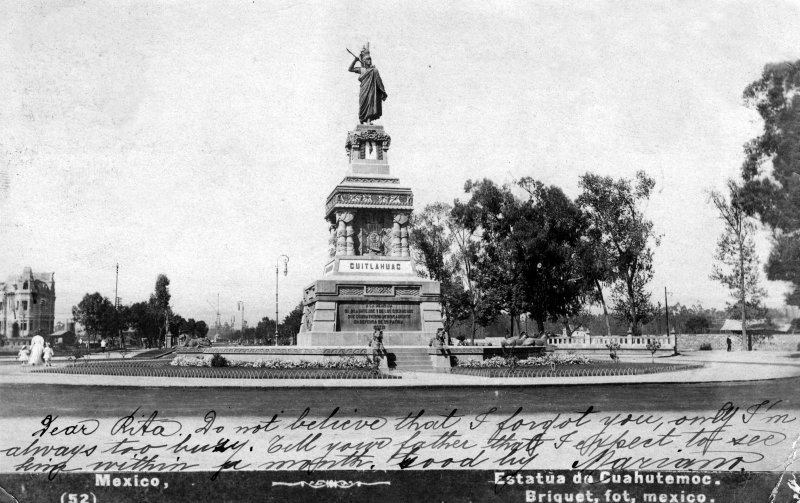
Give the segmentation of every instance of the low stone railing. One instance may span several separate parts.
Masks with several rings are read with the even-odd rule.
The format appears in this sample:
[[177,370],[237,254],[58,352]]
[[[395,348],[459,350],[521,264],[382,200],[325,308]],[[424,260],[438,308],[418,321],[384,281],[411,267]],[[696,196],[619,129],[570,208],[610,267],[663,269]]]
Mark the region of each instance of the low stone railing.
[[579,349],[583,348],[588,349],[605,349],[608,344],[618,343],[622,349],[645,349],[649,343],[654,341],[660,343],[662,350],[673,348],[675,343],[675,335],[665,336],[646,335],[636,336],[588,336],[568,337],[550,337],[547,342],[556,346],[560,349]]

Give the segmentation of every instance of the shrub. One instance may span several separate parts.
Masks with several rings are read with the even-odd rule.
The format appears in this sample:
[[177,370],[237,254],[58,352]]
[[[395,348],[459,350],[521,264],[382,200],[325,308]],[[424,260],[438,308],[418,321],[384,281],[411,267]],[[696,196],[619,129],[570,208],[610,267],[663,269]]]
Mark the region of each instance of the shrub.
[[218,354],[214,354],[212,358],[211,357],[210,366],[213,367],[227,367],[228,365],[228,361],[222,355]]
[[79,346],[75,346],[72,350],[69,358],[73,363],[77,363],[80,359],[86,357],[87,353],[83,348]]
[[708,351],[712,350],[712,345],[709,343],[702,343],[699,349],[701,350]]
[[661,343],[657,341],[653,340],[651,340],[647,343],[646,347],[651,353],[651,362],[652,364],[654,358],[654,354],[661,348]]

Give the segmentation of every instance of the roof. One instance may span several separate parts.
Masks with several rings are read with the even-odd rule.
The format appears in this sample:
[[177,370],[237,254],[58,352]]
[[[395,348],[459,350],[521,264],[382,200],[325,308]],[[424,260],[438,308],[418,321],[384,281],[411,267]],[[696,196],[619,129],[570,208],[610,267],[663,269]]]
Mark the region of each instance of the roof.
[[[769,325],[766,319],[753,319],[746,321],[746,328],[750,330],[776,330],[776,328]],[[726,319],[719,331],[727,331],[742,332],[742,327],[741,320],[730,319]]]
[[774,328],[775,332],[788,333],[792,331],[792,322],[790,321],[786,321],[782,322],[778,322],[774,323]]
[[16,284],[20,285],[26,281],[41,282],[42,286],[49,287],[50,282],[54,280],[54,272],[38,273],[33,273],[30,267],[25,267],[22,274],[13,274],[8,276],[6,281],[0,281],[0,290],[10,290],[13,285]]

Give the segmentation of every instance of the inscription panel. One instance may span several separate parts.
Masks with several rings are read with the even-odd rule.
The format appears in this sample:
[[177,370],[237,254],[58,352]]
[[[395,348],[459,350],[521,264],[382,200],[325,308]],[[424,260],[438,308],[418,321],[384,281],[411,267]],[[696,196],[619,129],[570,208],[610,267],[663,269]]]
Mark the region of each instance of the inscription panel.
[[344,302],[338,304],[338,316],[337,331],[372,331],[374,325],[382,325],[384,331],[421,331],[421,321],[419,304],[411,302]]
[[342,259],[339,263],[339,273],[366,273],[389,274],[413,274],[410,261],[369,260],[349,259]]

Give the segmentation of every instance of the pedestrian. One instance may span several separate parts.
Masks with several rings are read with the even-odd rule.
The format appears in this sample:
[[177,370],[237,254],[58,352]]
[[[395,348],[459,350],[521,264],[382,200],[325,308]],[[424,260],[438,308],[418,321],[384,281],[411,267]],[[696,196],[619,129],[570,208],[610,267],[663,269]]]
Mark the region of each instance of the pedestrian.
[[429,347],[436,349],[442,349],[446,345],[445,338],[445,334],[444,329],[438,328],[435,335],[430,339],[429,343]]
[[40,365],[44,365],[43,356],[45,345],[45,340],[41,335],[37,335],[31,338],[31,344],[30,354],[28,364],[32,366]]
[[22,362],[21,365],[23,366],[27,365],[30,355],[27,345],[23,345],[23,346],[18,353],[18,360]]
[[103,353],[105,353],[107,343],[105,338],[102,338],[100,344],[102,354]]
[[731,352],[732,350],[732,341],[729,335],[726,340],[727,346],[727,352]]
[[52,358],[54,354],[54,352],[52,348],[50,343],[48,342],[45,349],[44,350],[43,355],[45,366],[52,366],[51,363]]
[[372,355],[373,365],[378,366],[379,362],[383,355],[385,350],[383,344],[383,334],[382,330],[376,328],[373,333],[371,340],[370,339],[369,345],[372,349]]

